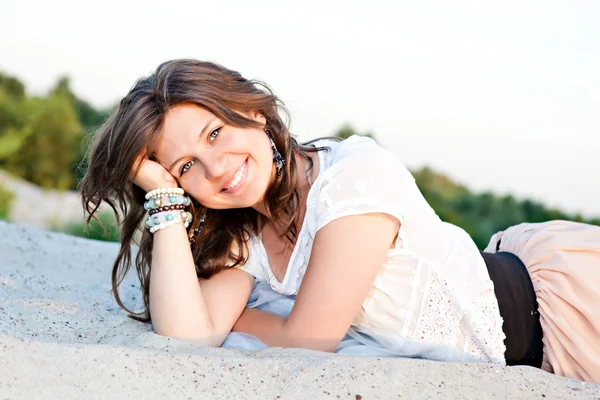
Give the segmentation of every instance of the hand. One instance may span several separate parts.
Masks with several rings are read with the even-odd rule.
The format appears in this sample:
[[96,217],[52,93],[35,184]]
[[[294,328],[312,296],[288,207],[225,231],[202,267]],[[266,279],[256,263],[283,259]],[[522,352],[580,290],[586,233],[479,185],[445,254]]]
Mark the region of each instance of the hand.
[[141,161],[141,166],[137,174],[130,178],[134,184],[138,186],[147,192],[157,188],[174,188],[179,186],[175,178],[160,164],[147,158],[140,156],[136,161],[133,168],[135,169]]

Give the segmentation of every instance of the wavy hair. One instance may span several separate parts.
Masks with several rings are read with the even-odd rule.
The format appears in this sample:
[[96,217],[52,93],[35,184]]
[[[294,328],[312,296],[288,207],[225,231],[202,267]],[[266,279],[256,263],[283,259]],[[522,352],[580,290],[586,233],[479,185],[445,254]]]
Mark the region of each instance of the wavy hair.
[[[137,174],[135,162],[140,154],[153,158],[166,112],[170,107],[182,103],[193,103],[209,111],[226,123],[238,127],[255,127],[263,125],[242,115],[257,111],[265,117],[266,124],[278,149],[286,160],[281,176],[272,181],[267,189],[265,206],[270,220],[280,228],[282,237],[295,243],[299,228],[295,221],[300,199],[297,183],[297,155],[311,162],[307,153],[322,150],[311,146],[300,145],[288,130],[289,115],[284,105],[263,82],[245,79],[241,74],[214,63],[187,59],[164,62],[149,76],[138,80],[94,136],[86,158],[87,170],[79,185],[84,209],[87,214],[86,223],[91,222],[103,201],[109,205],[117,216],[121,229],[120,248],[112,269],[112,291],[117,303],[136,320],[147,322],[151,320],[149,308],[149,285],[151,265],[152,236],[142,225],[146,212],[143,206],[145,192],[131,182],[130,177]],[[207,278],[225,268],[242,265],[247,261],[248,253],[247,240],[250,234],[257,234],[261,215],[252,208],[217,210],[210,210],[193,200],[191,208],[195,223],[205,216],[203,231],[196,238],[191,248],[198,278]],[[127,308],[121,300],[118,288],[132,265],[132,245],[137,230],[143,231],[134,262],[140,282],[145,309],[137,313]],[[187,228],[191,237],[196,224]]]

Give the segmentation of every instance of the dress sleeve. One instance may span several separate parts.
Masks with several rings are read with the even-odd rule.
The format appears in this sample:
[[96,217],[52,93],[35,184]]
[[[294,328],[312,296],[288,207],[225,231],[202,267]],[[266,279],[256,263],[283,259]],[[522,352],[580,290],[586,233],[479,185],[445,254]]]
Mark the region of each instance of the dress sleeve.
[[262,267],[260,254],[259,253],[260,249],[256,238],[251,238],[248,242],[248,257],[246,262],[244,265],[236,267],[246,272],[251,275],[258,280],[264,280],[265,278],[264,271]]
[[383,148],[371,139],[362,137],[351,137],[342,144],[333,159],[332,164],[324,173],[316,206],[316,231],[334,220],[346,216],[373,213],[385,213],[397,218],[403,227],[405,220],[405,216],[411,203],[417,199],[420,193],[413,176],[398,157],[389,151]]

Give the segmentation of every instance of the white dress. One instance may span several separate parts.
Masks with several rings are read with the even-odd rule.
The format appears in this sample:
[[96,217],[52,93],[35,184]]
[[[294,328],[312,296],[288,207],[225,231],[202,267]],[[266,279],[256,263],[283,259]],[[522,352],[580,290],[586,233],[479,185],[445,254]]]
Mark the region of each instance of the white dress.
[[419,191],[411,174],[399,158],[367,137],[354,136],[341,142],[326,139],[315,142],[315,146],[327,146],[330,150],[319,152],[320,162],[319,174],[308,194],[306,214],[283,281],[279,282],[270,269],[266,252],[259,238],[252,237],[250,247],[250,256],[243,269],[259,280],[265,280],[276,292],[286,295],[297,295],[310,257],[313,241],[318,230],[333,220],[344,216],[376,212],[390,214],[401,222],[395,247],[390,251],[348,333],[360,341],[373,340],[392,354],[446,361],[479,361],[504,364],[504,335],[497,301],[485,263],[475,244],[467,233],[459,227],[441,221]]

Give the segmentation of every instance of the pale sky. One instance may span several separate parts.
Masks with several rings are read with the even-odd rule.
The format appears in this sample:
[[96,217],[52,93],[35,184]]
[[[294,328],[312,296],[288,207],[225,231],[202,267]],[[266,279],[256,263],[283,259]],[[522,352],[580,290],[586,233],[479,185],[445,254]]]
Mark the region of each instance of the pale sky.
[[397,0],[288,2],[280,1],[136,1],[0,0],[0,69],[24,80],[30,93],[44,93],[61,74],[70,75],[75,93],[100,108],[114,103],[129,90],[135,79],[152,71],[163,60],[186,57],[215,61],[240,72],[246,77],[264,79],[284,101],[292,114],[292,131],[302,140],[331,134],[346,121],[362,131],[373,131],[383,145],[397,153],[411,169],[427,164],[476,191],[490,190],[497,194],[511,193],[589,216],[600,216],[600,7],[599,1],[401,1]]

